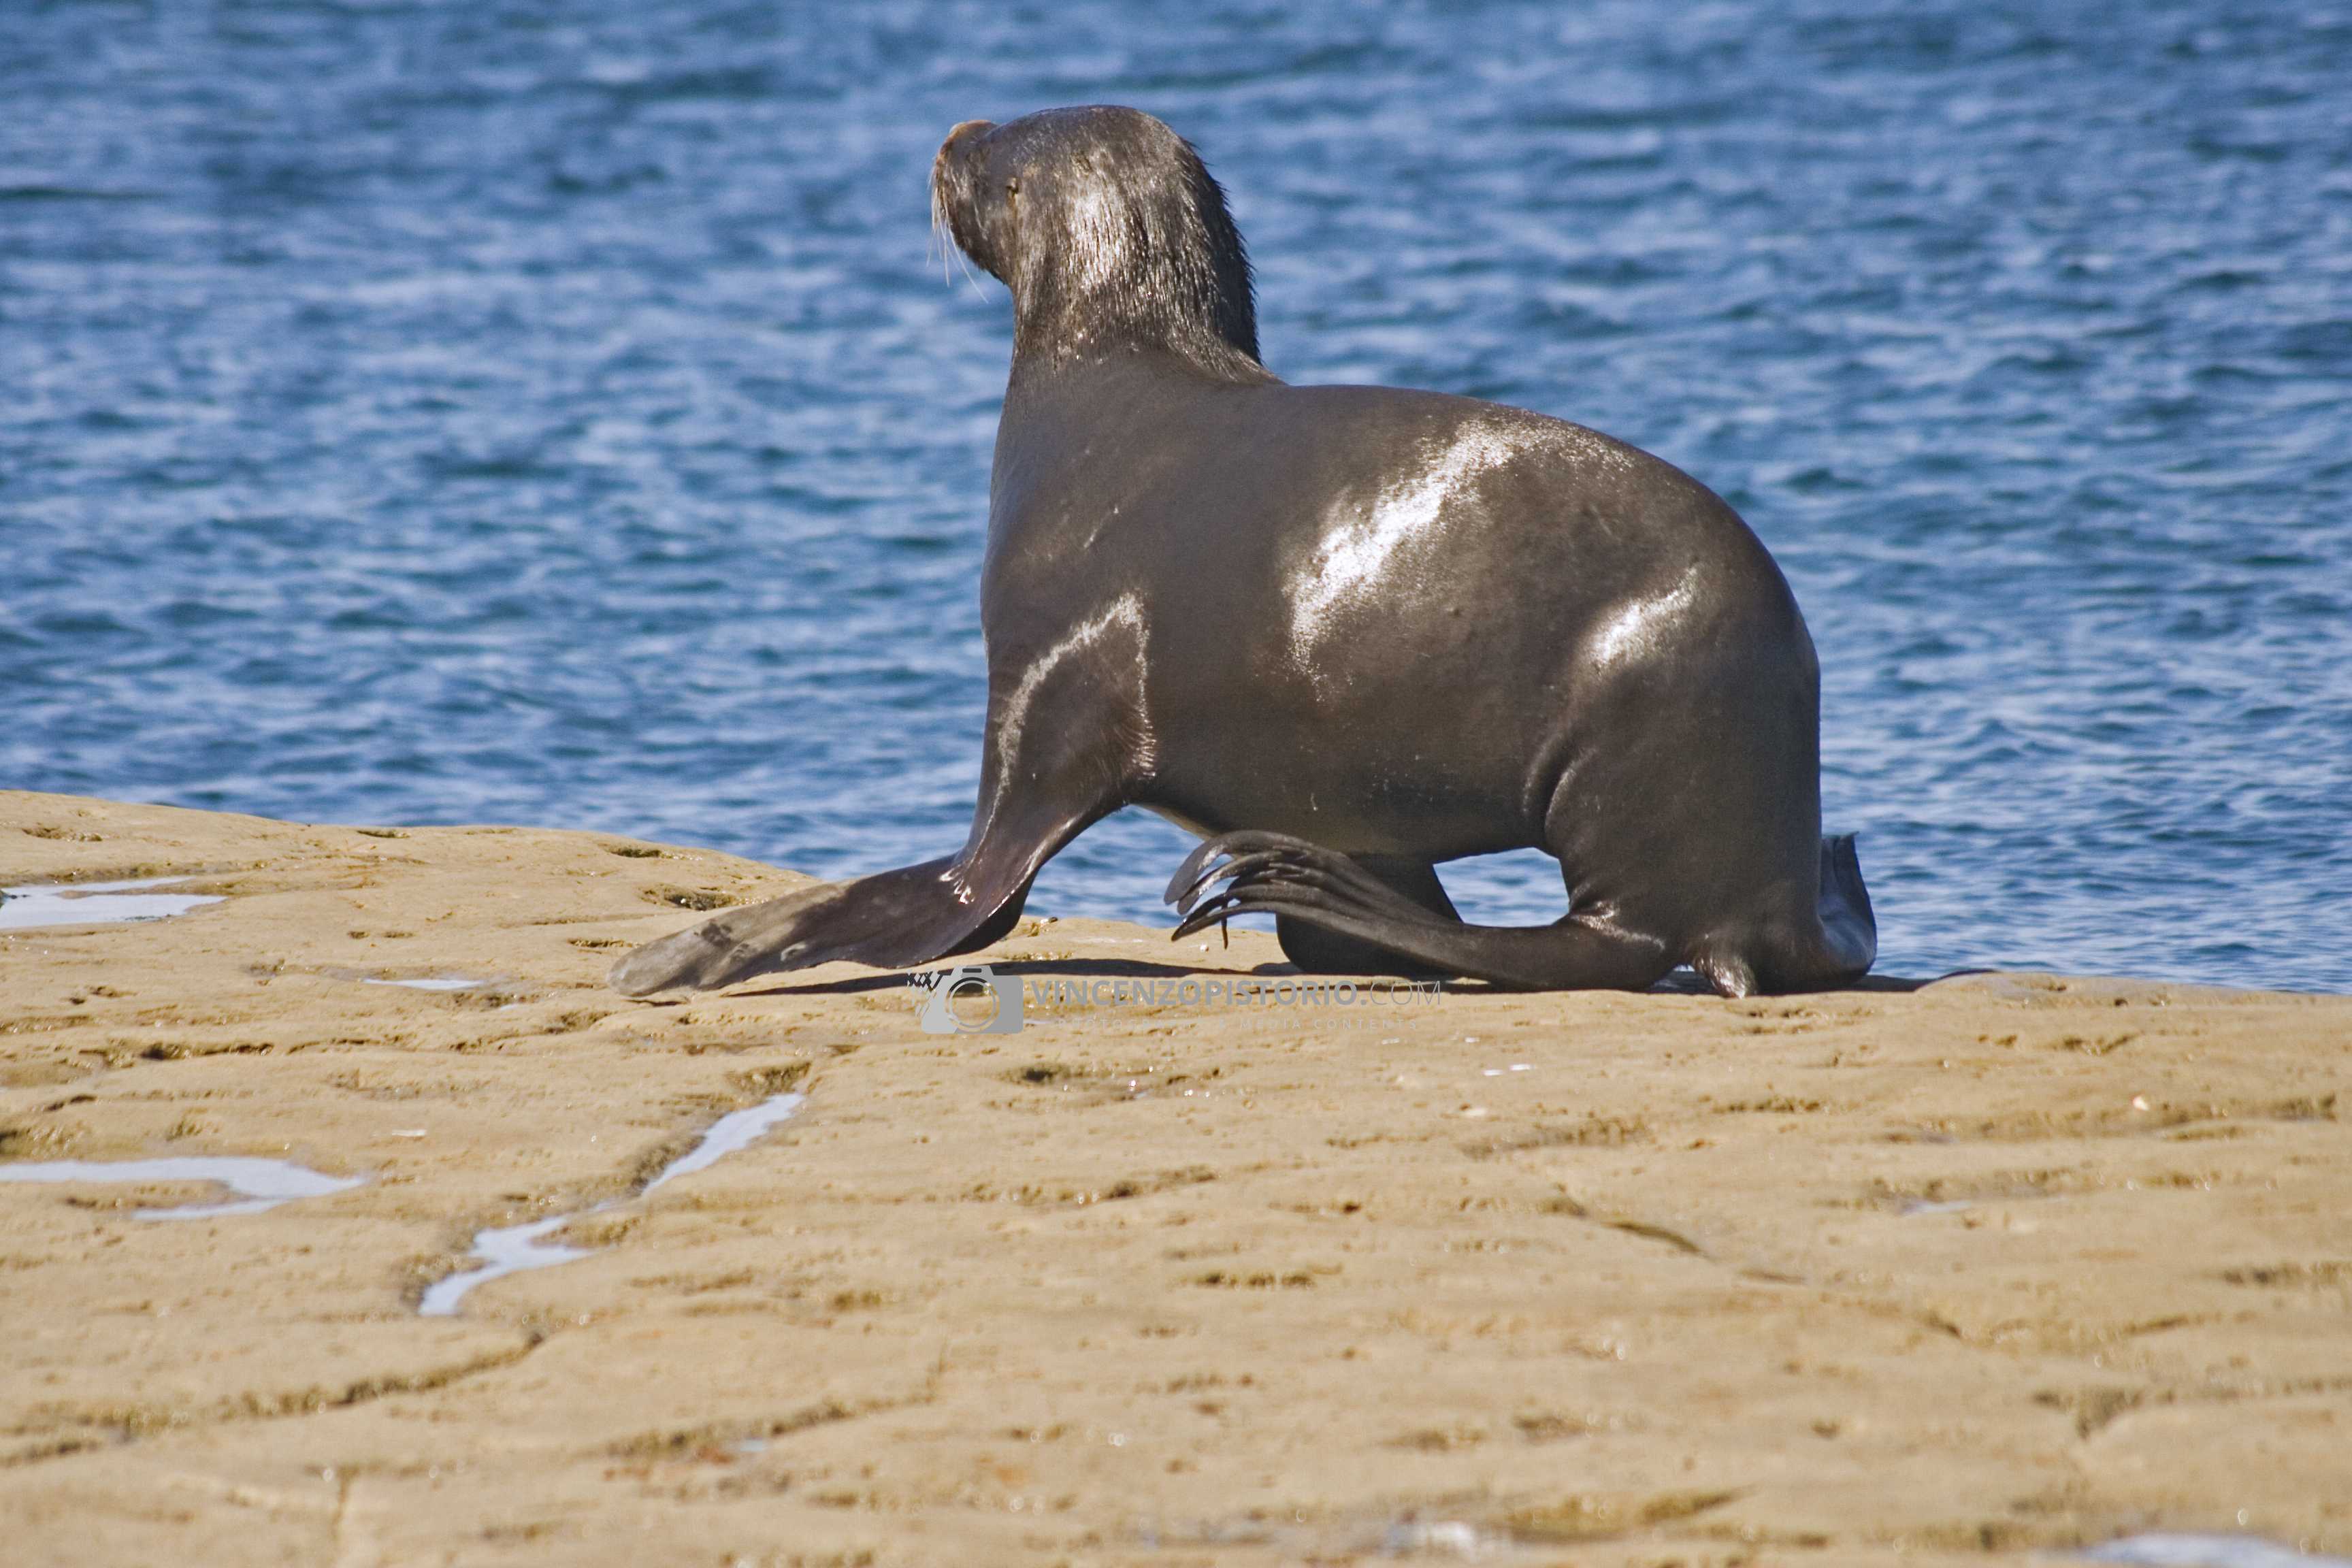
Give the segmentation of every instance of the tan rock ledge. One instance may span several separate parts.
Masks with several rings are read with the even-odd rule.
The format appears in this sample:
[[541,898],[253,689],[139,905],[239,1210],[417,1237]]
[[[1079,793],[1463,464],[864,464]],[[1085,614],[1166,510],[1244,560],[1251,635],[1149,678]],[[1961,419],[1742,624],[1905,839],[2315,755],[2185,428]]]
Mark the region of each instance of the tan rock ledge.
[[[2129,1531],[2241,1531],[2316,1551],[2352,1552],[2351,1001],[2017,974],[1794,999],[1481,994],[1325,1005],[1111,1000],[1034,1008],[1017,1035],[926,1035],[901,977],[838,967],[670,1005],[624,1002],[601,985],[612,954],[722,901],[775,894],[799,879],[714,853],[527,828],[335,828],[18,793],[0,795],[0,884],[180,878],[173,891],[222,897],[168,921],[0,931],[0,1159],[105,1161],[202,1155],[275,1158],[363,1184],[254,1213],[156,1225],[136,1211],[220,1197],[207,1187],[0,1184],[0,1556],[40,1563],[1268,1563],[1414,1555],[1517,1563],[1846,1563],[2064,1552]],[[1279,961],[1268,938],[1178,946],[1135,926],[1031,921],[987,958],[1024,982],[1224,980]],[[465,1266],[472,1235],[617,1199],[551,1237],[589,1256],[483,1285],[451,1319],[416,1315],[424,1286]],[[718,1117],[795,1088],[806,1104],[738,1152],[637,1195]]]

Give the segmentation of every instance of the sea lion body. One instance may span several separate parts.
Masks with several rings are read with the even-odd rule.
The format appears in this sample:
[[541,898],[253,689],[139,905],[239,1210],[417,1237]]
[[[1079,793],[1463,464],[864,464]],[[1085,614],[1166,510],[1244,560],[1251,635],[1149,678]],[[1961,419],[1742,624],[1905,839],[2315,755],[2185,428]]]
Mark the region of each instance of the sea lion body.
[[[1875,934],[1850,843],[1819,836],[1817,663],[1801,613],[1769,552],[1726,503],[1671,465],[1592,431],[1524,410],[1423,391],[1282,384],[1257,363],[1246,264],[1213,184],[1173,132],[1133,110],[1084,110],[956,130],[941,151],[934,192],[957,244],[1014,287],[1017,345],[996,448],[982,595],[991,692],[980,804],[961,855],[727,915],[624,959],[614,984],[632,993],[847,957],[901,965],[971,949],[1008,928],[1039,865],[1085,826],[1123,805],[1144,805],[1208,837],[1171,886],[1191,928],[1236,912],[1274,912],[1290,954],[1311,967],[1471,974],[1512,986],[1643,985],[1688,962],[1730,994],[1844,984],[1869,967]],[[1445,859],[1528,846],[1561,858],[1571,912],[1549,928],[1465,926],[1430,869]],[[1155,273],[1125,252],[1208,247],[1208,262]]]

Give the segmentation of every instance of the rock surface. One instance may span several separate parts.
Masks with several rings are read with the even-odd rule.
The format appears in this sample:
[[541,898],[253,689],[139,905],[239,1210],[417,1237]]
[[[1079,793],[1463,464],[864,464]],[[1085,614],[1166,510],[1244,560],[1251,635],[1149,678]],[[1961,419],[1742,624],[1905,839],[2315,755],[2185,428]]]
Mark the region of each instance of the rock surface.
[[[173,877],[225,900],[160,923],[0,932],[0,1162],[265,1155],[366,1182],[257,1214],[159,1224],[133,1210],[219,1197],[218,1188],[0,1184],[0,1510],[15,1560],[57,1563],[1269,1563],[1408,1555],[1550,1563],[1912,1561],[2072,1550],[2132,1530],[2237,1531],[2341,1553],[2352,1541],[2352,1149],[2343,1131],[2352,1001],[2019,973],[1790,999],[1449,994],[1325,1005],[1118,1000],[1112,986],[1243,979],[1280,956],[1261,935],[1177,948],[1140,927],[1035,920],[986,957],[1027,984],[1108,982],[1105,997],[1033,1006],[1019,1034],[926,1035],[902,978],[841,966],[675,1003],[626,1003],[601,986],[611,956],[724,901],[775,895],[803,879],[726,857],[585,834],[504,828],[367,829],[0,794],[0,882]],[[467,1265],[472,1233],[615,1200],[555,1237],[593,1255],[483,1286],[452,1319],[415,1314],[424,1286]],[[647,1195],[632,1194],[720,1114],[797,1086],[808,1103],[761,1142]]]

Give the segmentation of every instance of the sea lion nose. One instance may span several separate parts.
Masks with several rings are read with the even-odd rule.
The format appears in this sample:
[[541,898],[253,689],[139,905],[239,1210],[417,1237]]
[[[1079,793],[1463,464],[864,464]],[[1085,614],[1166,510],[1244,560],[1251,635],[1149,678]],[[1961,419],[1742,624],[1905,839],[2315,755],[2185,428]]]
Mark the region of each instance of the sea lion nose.
[[941,144],[938,155],[939,161],[945,162],[955,151],[960,143],[969,139],[976,139],[995,129],[995,123],[982,120],[962,121],[952,128]]

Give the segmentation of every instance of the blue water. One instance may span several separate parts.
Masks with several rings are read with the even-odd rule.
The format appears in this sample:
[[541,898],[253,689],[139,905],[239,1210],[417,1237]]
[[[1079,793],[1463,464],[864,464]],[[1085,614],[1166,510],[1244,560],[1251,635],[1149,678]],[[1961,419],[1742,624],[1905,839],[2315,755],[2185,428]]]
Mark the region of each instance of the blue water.
[[[709,844],[830,875],[903,863],[960,844],[974,788],[982,691],[975,595],[991,439],[1010,339],[1003,291],[950,272],[927,236],[928,160],[952,122],[1079,100],[1136,103],[1186,132],[1225,182],[1260,265],[1265,357],[1288,379],[1408,384],[1507,400],[1594,425],[1677,461],[1732,500],[1785,563],[1823,657],[1828,821],[1860,831],[1892,972],[1995,963],[2352,990],[2352,5],[1832,3],[1437,6],[815,5],[687,1],[6,4],[0,42],[0,784],[331,820],[563,824]],[[1185,841],[1154,818],[1099,826],[1046,873],[1033,908],[1164,920],[1155,896]],[[1494,918],[1549,918],[1560,900],[1549,868],[1513,857],[1453,877],[1466,906]]]

